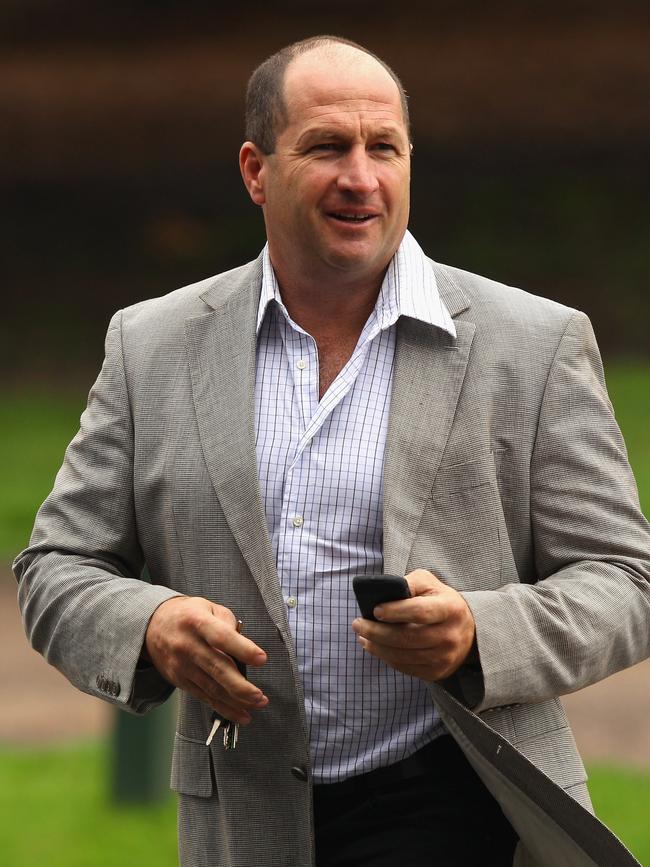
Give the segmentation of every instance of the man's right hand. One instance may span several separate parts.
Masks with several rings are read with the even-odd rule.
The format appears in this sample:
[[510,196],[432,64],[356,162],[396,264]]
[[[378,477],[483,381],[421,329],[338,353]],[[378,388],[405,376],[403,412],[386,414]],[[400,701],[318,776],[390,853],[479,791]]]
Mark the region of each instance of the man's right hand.
[[249,639],[236,631],[237,619],[231,610],[201,597],[178,596],[167,600],[156,609],[147,628],[144,647],[145,654],[165,680],[212,707],[218,714],[229,720],[245,725],[251,721],[250,711],[263,708],[269,703],[261,690],[239,673],[234,658],[250,666],[263,666],[267,660],[267,654]]

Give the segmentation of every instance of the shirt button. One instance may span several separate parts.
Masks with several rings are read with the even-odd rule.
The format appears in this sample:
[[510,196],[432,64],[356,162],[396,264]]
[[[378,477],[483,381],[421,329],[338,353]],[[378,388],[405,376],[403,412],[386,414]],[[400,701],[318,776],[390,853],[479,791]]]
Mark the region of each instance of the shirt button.
[[286,602],[288,607],[290,608],[294,608],[297,606],[298,602],[297,598],[293,596],[291,596],[287,598]]
[[301,370],[304,370],[307,366],[307,361],[303,359],[299,359],[296,364],[297,368]]
[[307,782],[309,778],[307,772],[305,768],[301,766],[295,766],[291,768],[291,774],[298,780],[303,782]]
[[292,519],[293,526],[298,528],[302,526],[304,522],[303,516],[297,515]]

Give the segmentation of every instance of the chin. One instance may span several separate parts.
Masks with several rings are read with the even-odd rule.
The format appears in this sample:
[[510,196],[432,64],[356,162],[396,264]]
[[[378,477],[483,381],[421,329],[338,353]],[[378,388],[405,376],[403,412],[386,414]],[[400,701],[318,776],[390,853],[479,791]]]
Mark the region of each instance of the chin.
[[368,257],[338,254],[329,256],[326,260],[329,266],[337,271],[353,273],[363,275],[370,273],[374,270],[381,270],[381,267],[376,267],[374,257]]
[[[363,270],[370,269],[377,263],[383,260],[382,251],[373,246],[360,242],[343,245],[334,245],[325,251],[323,258],[335,267],[349,269],[359,269]],[[388,256],[389,261],[392,256]]]

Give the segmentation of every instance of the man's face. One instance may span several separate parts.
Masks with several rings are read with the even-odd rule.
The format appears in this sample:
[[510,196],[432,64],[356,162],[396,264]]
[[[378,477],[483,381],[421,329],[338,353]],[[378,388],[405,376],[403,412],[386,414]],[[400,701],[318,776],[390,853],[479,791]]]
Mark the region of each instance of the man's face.
[[287,69],[284,90],[289,123],[277,136],[275,153],[262,157],[259,178],[261,198],[272,262],[280,273],[288,262],[292,271],[314,278],[335,279],[337,275],[363,280],[380,280],[407,227],[409,212],[410,148],[397,86],[380,64],[368,56],[345,49],[338,63],[335,56],[315,51],[297,58]]

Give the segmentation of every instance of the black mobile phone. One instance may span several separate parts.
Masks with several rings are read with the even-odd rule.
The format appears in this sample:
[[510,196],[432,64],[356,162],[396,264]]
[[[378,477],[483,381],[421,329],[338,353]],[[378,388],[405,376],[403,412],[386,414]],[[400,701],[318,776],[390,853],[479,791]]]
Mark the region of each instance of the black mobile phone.
[[381,603],[411,598],[410,587],[404,577],[383,574],[381,575],[358,575],[353,578],[353,589],[363,618],[376,621],[373,611],[376,605]]

